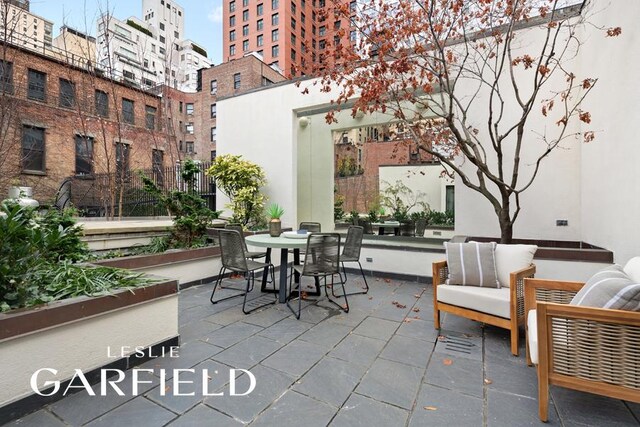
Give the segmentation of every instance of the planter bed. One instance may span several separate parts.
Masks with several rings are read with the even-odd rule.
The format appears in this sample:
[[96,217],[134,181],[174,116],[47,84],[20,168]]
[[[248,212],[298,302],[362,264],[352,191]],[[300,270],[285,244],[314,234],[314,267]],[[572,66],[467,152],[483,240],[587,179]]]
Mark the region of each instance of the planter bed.
[[[106,368],[126,370],[149,359],[150,354],[157,354],[179,344],[177,282],[172,279],[144,287],[118,290],[110,295],[95,297],[79,297],[57,301],[37,307],[14,310],[0,315],[0,374],[3,386],[0,390],[0,420],[7,421],[21,416],[62,397],[68,383],[76,369],[80,369],[90,383],[96,383],[100,377],[100,370]],[[43,385],[45,381],[57,380],[61,383],[59,391],[51,396],[37,395],[31,387],[30,380],[36,371],[45,368],[56,369],[57,373],[46,372],[38,376],[38,388],[45,395],[53,390]],[[140,355],[136,355],[134,348],[145,349]]]

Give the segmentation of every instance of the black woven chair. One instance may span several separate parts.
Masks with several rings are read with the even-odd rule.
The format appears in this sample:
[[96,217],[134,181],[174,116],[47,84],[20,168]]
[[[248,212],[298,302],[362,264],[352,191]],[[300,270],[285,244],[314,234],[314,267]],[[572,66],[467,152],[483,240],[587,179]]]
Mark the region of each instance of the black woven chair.
[[299,230],[305,229],[309,232],[314,233],[320,233],[321,231],[321,224],[317,222],[301,222],[299,225]]
[[249,251],[245,240],[242,226],[239,224],[226,224],[224,229],[238,231],[242,239],[243,249],[244,247],[245,256],[249,259],[254,260],[262,258],[265,258],[267,254],[266,251]]
[[[340,259],[342,267],[341,279],[343,283],[347,283],[347,276],[344,263],[349,262],[357,262],[365,284],[365,290],[356,292],[347,293],[347,295],[364,294],[368,294],[369,288],[364,271],[360,262],[360,258],[364,229],[360,226],[349,226],[346,239]],[[334,297],[340,297],[334,293],[333,294]]]
[[[240,296],[244,297],[242,310],[246,315],[258,309],[277,302],[277,296],[275,292],[274,266],[270,263],[263,263],[247,259],[241,235],[237,230],[219,230],[222,265],[210,298],[212,304]],[[247,301],[247,295],[253,290],[255,282],[255,272],[259,270],[262,271],[266,268],[269,268],[271,275],[271,282],[274,287],[274,300],[263,296]],[[234,295],[216,300],[213,299],[217,288],[221,283],[227,270],[236,273],[244,274],[246,278],[246,286],[244,290],[240,289],[235,289],[228,286],[223,289],[237,291],[238,293]],[[250,309],[246,309],[248,304]],[[268,299],[268,302],[263,302]]]
[[[303,265],[298,265],[294,266],[294,271],[301,275],[301,281],[296,292],[292,288],[292,275],[289,281],[289,286],[291,291],[287,300],[287,305],[291,311],[295,314],[297,319],[300,318],[302,303],[306,293],[302,289],[302,278],[307,277],[313,277],[318,284],[320,278],[324,279],[325,294],[328,300],[345,312],[349,311],[347,296],[342,280],[339,281],[343,291],[344,305],[330,298],[327,289],[327,278],[331,277],[332,296],[336,285],[334,279],[337,274],[340,278],[340,235],[337,233],[313,233],[308,236],[306,251],[307,255]],[[296,297],[298,300],[298,312],[291,306],[290,301]]]

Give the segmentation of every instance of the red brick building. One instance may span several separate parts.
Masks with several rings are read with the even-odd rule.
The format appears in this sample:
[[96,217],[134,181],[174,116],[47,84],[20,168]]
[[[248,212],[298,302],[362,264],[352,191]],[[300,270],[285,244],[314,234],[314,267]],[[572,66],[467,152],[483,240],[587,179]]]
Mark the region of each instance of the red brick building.
[[[331,7],[331,0],[223,0],[223,62],[239,58],[251,52],[258,52],[267,64],[279,67],[285,75],[293,77],[308,74],[312,71],[314,66],[322,63],[325,54],[332,44],[349,43],[356,39],[350,27],[350,20],[345,18],[335,18],[333,11],[326,9]],[[356,1],[343,0],[349,5],[351,11],[355,14]]]
[[0,132],[0,193],[6,195],[9,185],[33,186],[36,198],[42,201],[50,201],[61,182],[68,177],[80,177],[89,180],[95,175],[113,173],[119,170],[160,167],[176,159],[175,140],[166,130],[162,98],[102,77],[97,70],[76,68],[64,62],[27,50],[0,43],[0,102],[2,126]]

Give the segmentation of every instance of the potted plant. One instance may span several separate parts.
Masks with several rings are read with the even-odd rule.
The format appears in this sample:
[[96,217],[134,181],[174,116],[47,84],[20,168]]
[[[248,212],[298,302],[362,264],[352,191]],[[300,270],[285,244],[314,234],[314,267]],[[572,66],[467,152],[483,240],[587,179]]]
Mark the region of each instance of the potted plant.
[[359,215],[358,211],[354,210],[353,209],[350,213],[350,218],[353,225],[359,225]]
[[269,232],[270,236],[275,237],[281,236],[282,229],[281,222],[281,218],[284,213],[284,209],[276,203],[272,203],[269,207],[267,211],[267,215],[271,218],[269,224]]
[[428,212],[426,210],[411,213],[410,217],[414,221],[415,225],[415,235],[419,237],[423,237],[426,229]]

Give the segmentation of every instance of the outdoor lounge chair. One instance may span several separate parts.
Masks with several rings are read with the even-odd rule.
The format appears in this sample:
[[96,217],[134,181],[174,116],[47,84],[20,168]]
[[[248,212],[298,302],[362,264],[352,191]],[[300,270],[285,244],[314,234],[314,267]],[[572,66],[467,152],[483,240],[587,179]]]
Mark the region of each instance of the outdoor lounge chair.
[[[640,312],[568,305],[576,293],[583,287],[584,283],[538,279],[525,279],[525,308],[527,315],[527,364],[537,364],[538,380],[539,418],[546,422],[548,417],[549,384],[563,387],[625,400],[640,403]],[[624,270],[635,283],[640,283],[640,256],[628,262]]]
[[514,356],[518,356],[519,327],[525,323],[524,300],[524,278],[531,277],[535,274],[535,264],[511,273],[509,287],[495,288],[486,288],[471,286],[445,285],[448,274],[447,261],[433,263],[433,287],[434,325],[436,329],[440,329],[440,312],[446,312],[473,320],[510,330],[511,334],[511,350]]

